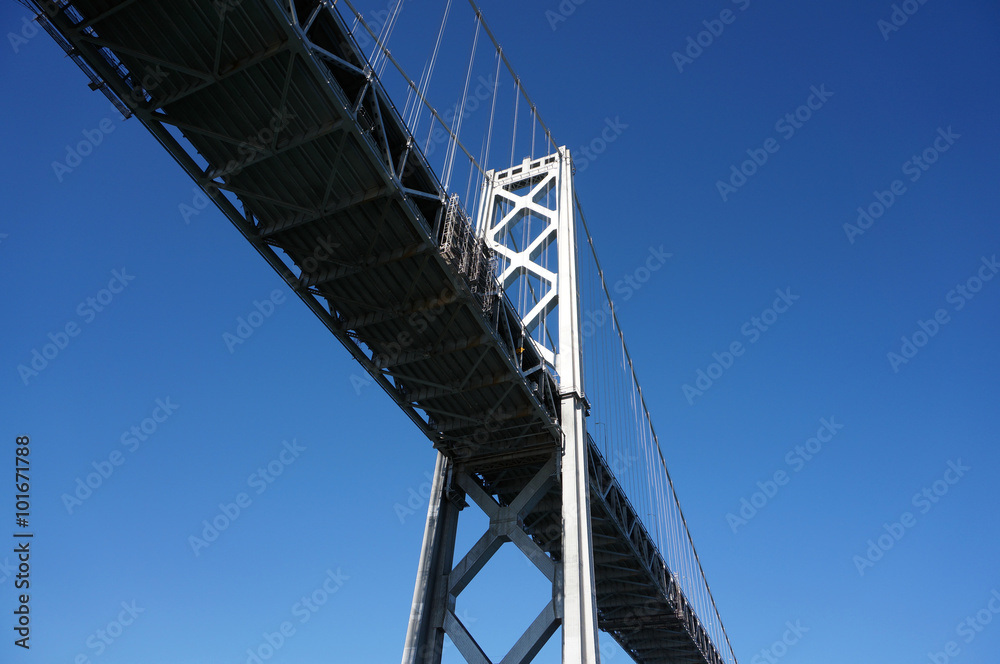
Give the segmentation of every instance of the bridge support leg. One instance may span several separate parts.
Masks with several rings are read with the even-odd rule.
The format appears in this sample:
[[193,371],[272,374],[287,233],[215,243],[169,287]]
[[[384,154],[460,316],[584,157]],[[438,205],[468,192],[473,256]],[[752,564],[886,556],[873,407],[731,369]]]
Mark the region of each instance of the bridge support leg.
[[[450,461],[439,455],[421,558],[402,664],[440,664],[446,633],[466,661],[475,664],[492,664],[490,660],[456,614],[455,607],[458,596],[485,566],[505,542],[513,543],[553,585],[553,599],[545,607],[502,660],[502,664],[525,664],[533,659],[560,625],[562,585],[559,566],[524,532],[523,521],[556,482],[557,460],[553,455],[521,489],[510,505],[501,505],[489,494],[475,474],[461,468],[452,468]],[[464,557],[452,568],[460,498],[462,494],[473,500],[490,518],[489,528]]]
[[[557,603],[563,626],[563,664],[599,664],[597,616],[587,454],[588,446],[585,420],[589,406],[584,394],[580,298],[577,253],[576,203],[571,152],[563,146],[554,153],[538,159],[526,159],[522,164],[501,172],[489,171],[485,180],[477,228],[504,264],[499,277],[503,290],[521,288],[529,277],[539,284],[537,295],[520,313],[528,331],[539,329],[558,310],[558,344],[543,334],[533,334],[531,342],[558,376],[561,402],[560,421],[563,449],[560,459],[562,535],[561,575],[556,584],[560,599]],[[542,227],[535,239],[523,246],[510,239],[523,218]],[[553,240],[558,253],[557,269],[553,272],[548,262],[540,258]]]
[[558,278],[557,283],[559,338],[555,364],[559,379],[561,402],[560,424],[563,432],[562,481],[563,553],[564,583],[563,663],[598,664],[599,658],[591,515],[589,500],[589,478],[587,458],[587,437],[585,420],[589,406],[584,396],[582,343],[576,230],[576,208],[571,157],[568,150],[560,147],[557,203],[558,243]]
[[563,663],[598,664],[599,658],[592,534],[589,500],[589,483],[584,425],[585,405],[582,398],[574,394],[563,396],[561,409],[565,448],[562,461],[563,585],[564,589],[563,612]]
[[454,606],[448,606],[447,578],[452,567],[460,506],[449,490],[452,462],[439,452],[433,479],[426,524],[412,606],[403,655],[402,664],[440,664],[444,645],[444,624],[445,610]]

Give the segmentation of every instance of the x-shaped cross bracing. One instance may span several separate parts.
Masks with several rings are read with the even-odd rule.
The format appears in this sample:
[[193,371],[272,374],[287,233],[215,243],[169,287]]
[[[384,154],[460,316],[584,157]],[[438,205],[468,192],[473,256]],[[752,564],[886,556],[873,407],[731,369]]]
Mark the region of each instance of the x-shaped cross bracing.
[[459,486],[489,516],[490,524],[488,530],[453,569],[448,576],[449,607],[444,615],[444,630],[469,664],[493,664],[454,612],[455,600],[489,561],[505,542],[511,542],[530,560],[553,585],[553,598],[540,613],[499,664],[521,664],[531,661],[558,627],[561,621],[561,576],[559,567],[525,532],[521,525],[525,516],[533,509],[555,482],[556,458],[552,457],[523,489],[510,505],[503,506],[487,493],[476,479],[468,473],[457,473],[455,478]]
[[[530,333],[537,329],[558,304],[556,273],[540,264],[539,259],[552,242],[557,240],[558,210],[547,207],[537,202],[557,184],[557,171],[550,169],[526,194],[517,194],[500,185],[492,188],[493,198],[488,209],[494,214],[501,199],[514,206],[498,220],[494,216],[489,220],[486,235],[487,242],[494,251],[506,259],[507,265],[499,279],[502,288],[507,289],[520,278],[535,277],[544,285],[531,311],[521,313],[525,327]],[[524,247],[513,249],[497,239],[508,232],[528,214],[545,223],[544,229]],[[554,349],[536,340],[535,344],[539,352],[551,366],[555,360]]]

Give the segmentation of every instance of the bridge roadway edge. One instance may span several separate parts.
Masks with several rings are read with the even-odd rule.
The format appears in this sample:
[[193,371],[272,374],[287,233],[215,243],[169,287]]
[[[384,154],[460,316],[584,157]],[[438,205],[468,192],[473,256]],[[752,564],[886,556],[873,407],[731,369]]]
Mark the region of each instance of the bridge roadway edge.
[[[313,15],[312,30],[334,36],[335,55],[362,73],[319,57],[304,44],[301,29],[289,20],[288,10],[271,0],[244,0],[232,10],[230,34],[214,41],[216,63],[202,85],[190,71],[204,45],[178,31],[175,46],[189,43],[190,53],[177,53],[162,89],[143,90],[140,99],[133,92],[137,73],[165,58],[163,53],[142,53],[141,43],[129,43],[129,27],[146,20],[146,27],[168,35],[172,26],[138,3],[83,0],[44,18],[71,48],[75,59],[131,110],[251,244],[439,450],[475,467],[485,486],[501,503],[561,445],[552,381],[528,343],[513,306],[503,297],[486,304],[456,267],[436,250],[447,197],[336,10]],[[723,662],[598,449],[591,440],[589,464],[594,530],[608,543],[594,546],[600,624],[639,662]],[[220,118],[210,118],[200,127],[191,112],[211,107],[211,93],[221,88],[215,112],[224,112],[234,93],[228,86],[266,68],[294,70],[319,90],[320,108],[337,116],[324,118],[301,108],[290,113],[299,119],[296,137],[270,144],[267,157],[252,162],[217,138]],[[311,161],[332,166],[310,149],[336,156],[332,168],[353,168],[355,193],[322,197],[323,205],[305,208],[290,187],[287,202],[275,197],[275,185],[285,180],[278,172],[298,155],[307,168]],[[267,126],[275,97],[291,104],[294,79],[291,74],[279,84],[263,77],[254,84],[271,88],[242,96],[244,114],[257,115],[243,127]],[[555,485],[524,528],[556,560],[559,555],[558,537],[546,537],[558,515],[559,488]],[[327,282],[302,269],[317,238],[333,234],[344,249],[325,270],[354,272]],[[441,310],[410,346],[406,364],[394,364],[387,340],[413,330],[412,315]],[[184,0],[170,5],[173,12],[190,14],[185,27],[200,23],[209,37],[216,8]],[[364,293],[390,293],[381,306],[363,306],[344,294],[366,278],[373,282]],[[259,48],[233,60],[228,70],[219,65],[219,52],[245,50],[246,43],[228,45],[229,39],[251,42],[256,36]],[[196,150],[200,159],[219,166],[204,169],[167,127],[172,124]],[[316,199],[328,181],[316,180],[305,199]],[[392,238],[383,229],[390,214],[399,222]],[[226,139],[239,145],[240,130],[233,121]],[[479,339],[479,344],[445,350],[447,343]],[[419,299],[414,274],[427,275]],[[282,249],[299,271],[299,275],[275,252]],[[215,174],[236,160],[236,169],[221,176]],[[252,29],[240,34],[238,16]],[[255,34],[262,25],[272,29],[271,35]],[[246,214],[240,212],[233,199],[243,204]],[[480,367],[474,381],[470,366]]]

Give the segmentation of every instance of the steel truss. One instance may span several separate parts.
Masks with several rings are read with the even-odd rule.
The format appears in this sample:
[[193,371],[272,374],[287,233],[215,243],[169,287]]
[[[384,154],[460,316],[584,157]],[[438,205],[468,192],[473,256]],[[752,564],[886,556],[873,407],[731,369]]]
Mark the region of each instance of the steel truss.
[[[403,660],[407,664],[428,664],[440,661],[446,634],[467,661],[474,664],[490,664],[490,660],[455,612],[456,599],[505,542],[513,543],[552,584],[553,597],[502,660],[502,664],[522,664],[531,661],[557,629],[562,619],[562,599],[563,585],[560,566],[526,533],[522,525],[556,481],[557,457],[552,455],[509,504],[502,504],[484,487],[482,478],[469,470],[467,466],[459,466],[443,455],[439,455],[428,514],[428,526],[425,534]],[[453,568],[454,542],[459,512],[465,505],[465,497],[472,499],[489,517],[490,524],[487,531],[461,560]]]
[[[515,251],[518,269],[550,285],[534,312],[518,312],[499,287],[484,279],[494,251],[466,229],[460,206],[449,198],[330,0],[273,0],[141,2],[130,0],[35,1],[40,24],[125,117],[136,116],[254,248],[440,451],[407,649],[430,656],[447,633],[470,659],[478,656],[449,604],[503,542],[514,542],[553,583],[553,600],[508,656],[510,661],[528,661],[560,624],[566,663],[596,662],[596,620],[638,661],[649,664],[722,661],[611,471],[585,433],[586,402],[579,378],[579,315],[576,299],[571,161],[567,151],[490,175],[486,184],[502,199],[547,220],[543,240],[528,251]],[[455,526],[466,496],[490,513],[491,527],[476,551],[453,568]],[[525,176],[532,191],[553,187],[560,202],[546,211],[533,200],[514,201],[499,190]],[[559,302],[559,344],[535,345],[519,314],[531,315],[533,330]],[[559,239],[559,271],[547,274],[533,251]],[[321,256],[315,250],[319,238],[332,240]]]
[[[541,258],[553,243],[557,242],[560,232],[559,216],[563,207],[559,197],[549,196],[561,180],[562,163],[570,157],[564,148],[560,153],[533,160],[527,157],[521,165],[504,171],[487,173],[478,221],[478,231],[485,239],[487,246],[505,260],[505,265],[497,280],[504,291],[525,279],[534,296],[534,305],[521,313],[524,324],[539,352],[550,366],[555,366],[556,345],[543,331],[539,340],[536,335],[537,330],[546,330],[546,320],[558,303],[557,272],[543,265]],[[518,247],[511,232],[520,222],[542,224],[542,230],[524,246]],[[540,292],[535,292],[531,277],[538,279]],[[558,201],[555,205],[544,205],[543,199]]]
[[[553,598],[502,660],[500,664],[529,663],[561,624],[564,663],[598,664],[597,612],[590,499],[590,479],[585,419],[588,406],[582,390],[580,320],[576,258],[572,160],[564,147],[559,152],[507,171],[487,173],[477,227],[482,241],[470,235],[463,223],[453,227],[458,208],[449,210],[442,250],[464,245],[465,264],[477,276],[490,252],[496,252],[507,259],[498,284],[504,289],[530,273],[548,284],[527,312],[519,311],[528,332],[544,325],[544,318],[560,303],[558,345],[532,344],[558,372],[562,443],[538,469],[533,469],[503,491],[492,474],[477,473],[476,467],[440,457],[438,461],[402,664],[439,664],[446,634],[471,664],[491,664],[487,656],[454,612],[457,597],[505,542],[512,542],[551,582]],[[452,567],[458,516],[467,495],[490,517],[489,529],[458,564]],[[526,247],[512,248],[498,238],[530,213],[544,222],[544,229]],[[536,526],[529,535],[525,524],[543,521],[531,515],[544,498],[547,519],[558,516],[557,537],[540,536]],[[548,271],[537,258],[556,242],[558,270]],[[538,541],[549,541],[547,552]],[[542,206],[542,198],[556,203]]]
[[[510,302],[491,291],[480,274],[468,272],[468,256],[440,254],[440,229],[449,206],[445,191],[331,1],[243,0],[238,3],[205,3],[183,0],[170,7],[132,1],[79,0],[59,3],[37,3],[40,23],[126,116],[137,116],[243,235],[434,444],[446,450],[497,410],[473,405],[495,389],[494,406],[513,411],[500,401],[513,400],[526,428],[537,434],[539,424],[555,437],[558,407],[554,380],[535,352],[517,353],[527,335]],[[418,373],[412,366],[438,357],[461,365],[472,351],[480,360],[454,380],[429,380],[424,366]],[[424,333],[401,345],[395,340],[408,332],[414,316],[438,316]],[[309,255],[317,237],[335,236],[339,249],[317,261]],[[400,281],[395,273],[408,275],[408,287],[389,293],[386,280]],[[135,24],[159,24],[152,32],[136,33]],[[376,293],[354,297],[360,283]],[[418,292],[424,284],[438,283],[431,292]],[[441,404],[450,396],[466,403]]]

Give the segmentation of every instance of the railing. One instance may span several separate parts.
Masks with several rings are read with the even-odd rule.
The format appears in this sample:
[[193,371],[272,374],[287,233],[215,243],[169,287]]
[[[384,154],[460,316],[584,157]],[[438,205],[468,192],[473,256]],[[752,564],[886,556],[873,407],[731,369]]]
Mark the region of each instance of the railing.
[[495,253],[482,238],[477,236],[462,206],[458,194],[453,194],[448,201],[440,234],[439,245],[442,255],[458,269],[480,301],[484,312],[491,312],[495,307],[500,294],[500,288],[496,278],[497,260]]

